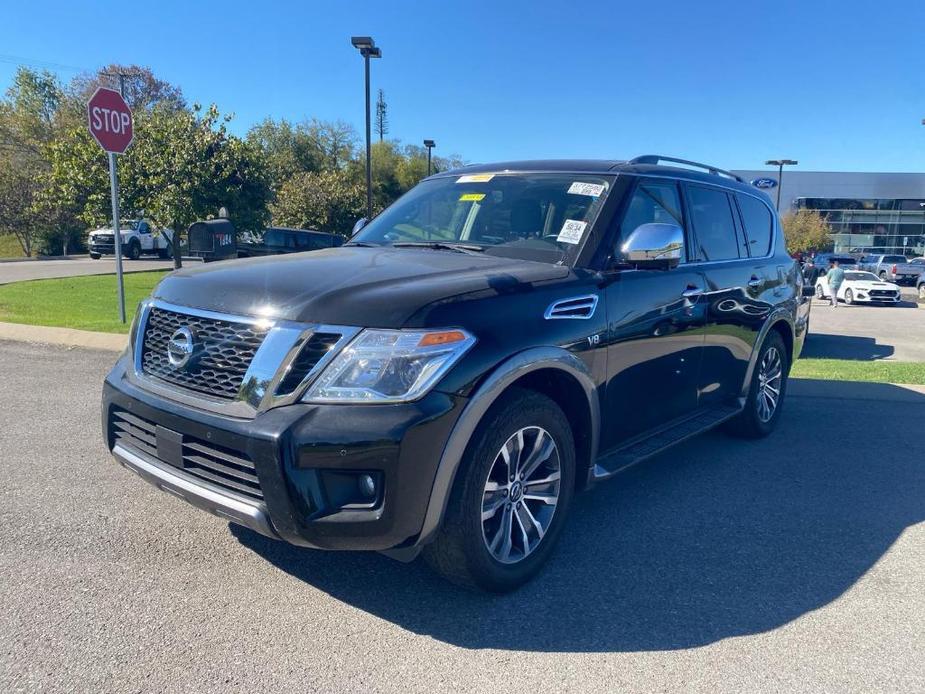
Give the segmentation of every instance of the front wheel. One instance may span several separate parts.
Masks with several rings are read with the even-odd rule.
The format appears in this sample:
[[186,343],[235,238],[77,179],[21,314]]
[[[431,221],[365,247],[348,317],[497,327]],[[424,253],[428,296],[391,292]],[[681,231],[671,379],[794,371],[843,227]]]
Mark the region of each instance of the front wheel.
[[98,260],[101,258],[101,254],[95,253],[90,253],[90,258],[94,260]]
[[515,388],[507,392],[490,409],[472,437],[459,469],[443,526],[435,540],[424,548],[425,559],[434,569],[455,583],[494,592],[507,592],[524,584],[538,572],[551,554],[563,525],[574,492],[575,460],[574,438],[565,414],[553,400],[539,393]]
[[919,299],[925,301],[925,283],[918,285],[918,295]]
[[844,300],[846,305],[851,305],[854,301],[853,291],[850,289],[846,289],[844,296]]
[[134,240],[128,244],[127,249],[127,257],[132,260],[138,260],[141,254],[141,249],[139,243]]
[[785,397],[790,365],[787,351],[782,338],[777,331],[772,330],[766,337],[757,358],[744,408],[741,413],[727,423],[726,428],[727,433],[746,438],[761,438],[771,433],[777,424]]
[[817,284],[815,288],[815,297],[818,299],[824,299],[825,295],[823,290],[821,284]]

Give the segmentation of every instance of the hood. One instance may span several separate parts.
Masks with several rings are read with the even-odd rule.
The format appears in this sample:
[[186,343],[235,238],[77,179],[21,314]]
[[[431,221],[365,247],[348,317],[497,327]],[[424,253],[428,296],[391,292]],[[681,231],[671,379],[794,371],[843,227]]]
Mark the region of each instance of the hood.
[[[89,231],[88,235],[92,236],[96,234],[104,234],[113,235],[113,228],[99,228]],[[121,235],[125,236],[131,234],[131,230],[126,230],[121,230]]]
[[869,280],[846,280],[844,284],[867,290],[872,289],[888,289],[895,290],[899,288],[896,284],[886,282]]
[[533,284],[567,277],[571,273],[567,267],[523,260],[436,250],[351,247],[340,247],[304,253],[227,261],[183,269],[166,276],[153,292],[155,297],[174,304],[232,314],[265,316],[305,322],[374,327],[402,327],[416,313],[430,304],[446,301],[473,292],[507,293],[531,290]]

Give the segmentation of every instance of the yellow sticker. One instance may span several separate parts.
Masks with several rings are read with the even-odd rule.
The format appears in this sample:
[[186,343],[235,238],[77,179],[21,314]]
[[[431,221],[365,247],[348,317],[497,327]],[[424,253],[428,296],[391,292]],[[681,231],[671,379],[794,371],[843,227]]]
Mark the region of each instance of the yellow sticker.
[[473,174],[460,176],[455,183],[467,183],[488,182],[493,178],[494,174],[488,173],[490,174]]
[[485,193],[467,193],[460,196],[459,201],[469,201],[478,202],[485,198]]

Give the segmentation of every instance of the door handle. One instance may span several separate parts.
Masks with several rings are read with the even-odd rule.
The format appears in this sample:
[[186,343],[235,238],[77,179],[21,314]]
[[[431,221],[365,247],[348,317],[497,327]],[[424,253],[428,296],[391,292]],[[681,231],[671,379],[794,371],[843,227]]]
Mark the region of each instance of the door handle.
[[698,297],[702,295],[704,290],[700,287],[692,285],[688,285],[687,289],[683,291],[681,296],[684,298],[694,298]]

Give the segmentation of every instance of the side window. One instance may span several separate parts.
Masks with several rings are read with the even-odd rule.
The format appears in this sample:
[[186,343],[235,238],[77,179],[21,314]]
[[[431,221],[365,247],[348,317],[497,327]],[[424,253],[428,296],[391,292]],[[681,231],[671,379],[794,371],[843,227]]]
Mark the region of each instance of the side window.
[[144,221],[141,221],[138,226],[138,233],[145,234],[150,233],[150,229],[148,223]]
[[739,194],[737,198],[742,215],[751,257],[765,257],[770,251],[772,243],[772,215],[766,205],[759,200],[749,195]]
[[618,246],[640,225],[648,223],[661,223],[674,224],[683,228],[683,219],[679,189],[675,182],[667,180],[644,180],[638,184],[630,200],[621,222],[617,239]]
[[697,256],[699,260],[712,261],[735,259],[740,258],[735,224],[728,194],[722,190],[690,185],[688,191],[691,221],[697,240],[699,252]]

